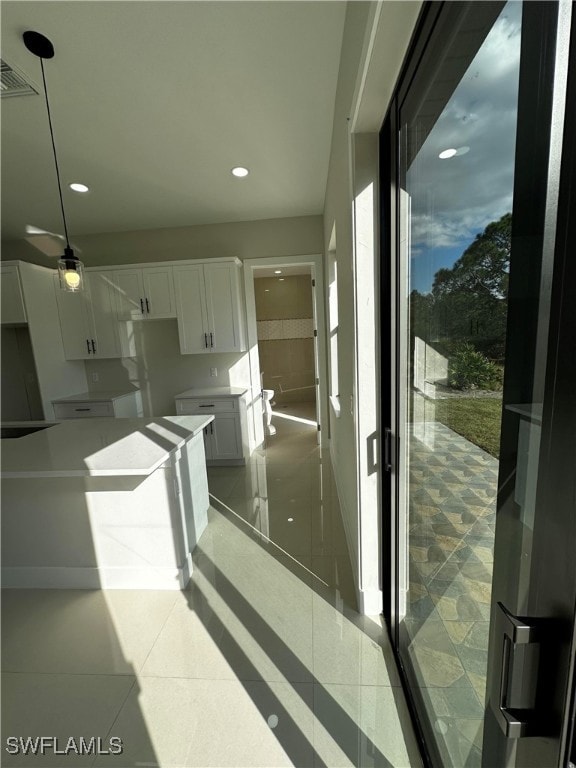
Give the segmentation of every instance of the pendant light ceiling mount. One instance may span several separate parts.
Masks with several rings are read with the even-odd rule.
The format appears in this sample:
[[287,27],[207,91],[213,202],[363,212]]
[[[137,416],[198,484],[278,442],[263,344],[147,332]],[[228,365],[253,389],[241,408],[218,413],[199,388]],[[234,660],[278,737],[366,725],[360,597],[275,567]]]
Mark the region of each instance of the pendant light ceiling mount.
[[23,35],[24,44],[29,51],[39,58],[44,59],[49,59],[54,57],[54,48],[52,42],[46,37],[40,33],[33,31],[26,31]]
[[76,292],[83,289],[83,265],[75,255],[70,245],[63,201],[59,168],[56,151],[44,67],[44,60],[54,58],[54,47],[51,41],[45,36],[38,32],[30,30],[23,33],[23,40],[26,47],[31,53],[40,59],[41,69],[50,133],[54,160],[66,243],[63,256],[58,260],[58,269],[61,288],[67,291]]

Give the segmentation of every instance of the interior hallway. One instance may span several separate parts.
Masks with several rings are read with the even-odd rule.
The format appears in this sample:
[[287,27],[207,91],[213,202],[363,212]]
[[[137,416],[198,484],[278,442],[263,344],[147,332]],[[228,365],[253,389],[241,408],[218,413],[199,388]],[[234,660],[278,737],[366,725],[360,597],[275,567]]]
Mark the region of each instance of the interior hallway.
[[405,768],[422,765],[385,630],[356,612],[352,574],[328,458],[319,456],[314,422],[306,423],[311,404],[284,409],[272,418],[277,431],[262,450],[256,451],[247,467],[217,467],[208,471],[213,503],[208,527],[194,556],[195,568],[191,584],[186,592],[123,591],[5,590],[3,597],[3,736],[54,735],[64,744],[69,736],[122,738],[123,755],[3,755],[3,766],[188,766],[266,766],[375,766]]

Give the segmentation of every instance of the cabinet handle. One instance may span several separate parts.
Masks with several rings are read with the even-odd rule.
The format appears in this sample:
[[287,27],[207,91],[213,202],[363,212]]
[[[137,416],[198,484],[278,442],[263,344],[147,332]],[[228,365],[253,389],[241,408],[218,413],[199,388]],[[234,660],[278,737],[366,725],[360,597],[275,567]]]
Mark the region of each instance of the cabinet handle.
[[143,300],[144,299],[140,298],[141,309],[141,313],[144,314],[144,305]]
[[91,343],[92,347],[92,351],[95,355],[96,353],[96,349],[95,342],[92,338]]
[[213,404],[199,404],[198,408],[212,408],[216,406]]
[[145,300],[147,312],[149,315],[150,311],[149,301],[147,297]]
[[212,347],[214,346],[213,341],[213,334],[214,333],[210,332],[210,347]]
[[89,340],[87,339],[86,339],[88,355],[89,354],[91,353],[90,344]]
[[208,340],[206,332],[204,335],[205,337],[205,347],[208,348]]
[[84,407],[82,408],[75,408],[75,411],[78,412],[87,412],[91,410],[89,407]]

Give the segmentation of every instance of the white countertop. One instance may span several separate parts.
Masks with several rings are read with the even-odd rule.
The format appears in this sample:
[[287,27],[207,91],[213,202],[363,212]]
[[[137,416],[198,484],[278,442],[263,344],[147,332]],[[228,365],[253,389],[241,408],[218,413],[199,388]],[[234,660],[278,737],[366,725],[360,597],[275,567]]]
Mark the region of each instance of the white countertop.
[[248,387],[208,387],[206,388],[193,388],[175,395],[175,399],[199,397],[206,398],[241,397],[248,391]]
[[52,400],[53,404],[80,402],[109,402],[132,394],[135,392],[139,392],[139,390],[109,390],[111,391],[84,392]]
[[2,478],[148,476],[167,460],[170,454],[203,430],[213,419],[212,415],[174,416],[151,418],[102,418],[69,420],[20,438],[2,441],[1,474]]

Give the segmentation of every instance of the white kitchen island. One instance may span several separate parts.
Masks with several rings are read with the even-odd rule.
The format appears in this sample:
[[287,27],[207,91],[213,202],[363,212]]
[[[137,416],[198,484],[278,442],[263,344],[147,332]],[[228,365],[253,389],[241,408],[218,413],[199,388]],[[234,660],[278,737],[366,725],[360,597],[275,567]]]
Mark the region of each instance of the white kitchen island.
[[208,491],[202,430],[212,421],[213,415],[150,418],[70,420],[18,439],[2,440],[2,586],[103,589],[183,589],[192,573],[191,553],[207,523]]

